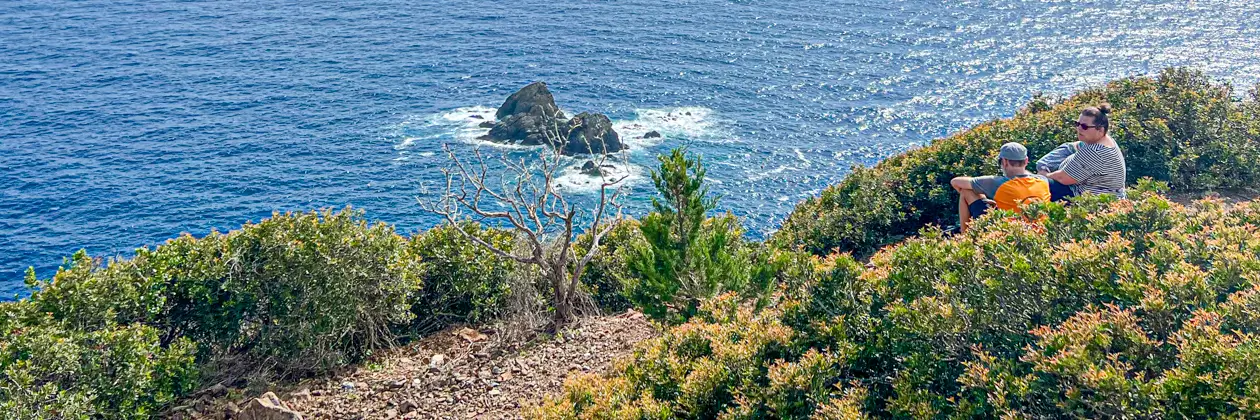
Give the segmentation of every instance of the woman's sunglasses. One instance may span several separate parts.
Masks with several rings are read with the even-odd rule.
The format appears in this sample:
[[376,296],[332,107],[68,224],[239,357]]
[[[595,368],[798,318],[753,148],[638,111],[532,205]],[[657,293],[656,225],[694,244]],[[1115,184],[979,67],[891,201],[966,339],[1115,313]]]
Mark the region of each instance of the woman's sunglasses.
[[1070,122],[1070,124],[1082,130],[1087,130],[1091,128],[1094,128],[1101,127],[1101,125],[1090,125],[1078,122]]

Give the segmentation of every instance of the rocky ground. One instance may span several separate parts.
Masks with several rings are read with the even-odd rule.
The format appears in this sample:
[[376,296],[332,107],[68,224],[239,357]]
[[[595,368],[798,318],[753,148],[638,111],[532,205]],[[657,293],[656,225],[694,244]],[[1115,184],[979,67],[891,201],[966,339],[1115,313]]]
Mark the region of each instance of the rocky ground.
[[228,391],[221,389],[207,393],[220,397],[215,403],[206,398],[172,412],[174,418],[294,419],[520,419],[522,406],[538,403],[546,395],[559,392],[566,377],[577,372],[602,372],[616,359],[629,354],[636,343],[657,336],[657,332],[641,313],[631,311],[619,315],[586,318],[559,335],[539,339],[524,345],[497,338],[493,331],[480,331],[468,328],[451,328],[397,349],[359,368],[351,375],[306,382],[258,399],[240,398],[233,402]]

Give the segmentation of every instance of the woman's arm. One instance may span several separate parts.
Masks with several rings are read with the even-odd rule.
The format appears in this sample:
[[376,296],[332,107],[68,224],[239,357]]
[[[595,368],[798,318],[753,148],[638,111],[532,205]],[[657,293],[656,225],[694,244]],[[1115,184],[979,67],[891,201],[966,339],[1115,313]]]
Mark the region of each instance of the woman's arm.
[[1059,169],[1045,176],[1054,180],[1063,185],[1074,185],[1087,181],[1094,176],[1094,171],[1087,167],[1083,162],[1097,157],[1092,155],[1093,151],[1087,151],[1067,157]]
[[1058,170],[1045,175],[1049,178],[1063,185],[1075,185],[1080,182],[1064,171],[1062,170]]

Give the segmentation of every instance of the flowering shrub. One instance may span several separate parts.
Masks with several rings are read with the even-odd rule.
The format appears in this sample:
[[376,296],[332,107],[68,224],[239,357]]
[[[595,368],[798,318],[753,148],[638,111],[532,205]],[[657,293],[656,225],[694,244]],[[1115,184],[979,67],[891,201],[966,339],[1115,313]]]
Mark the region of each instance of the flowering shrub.
[[845,180],[797,206],[772,241],[788,249],[799,246],[819,256],[835,251],[850,252],[859,257],[869,256],[881,247],[912,235],[923,226],[955,224],[957,196],[948,184],[954,176],[975,176],[994,173],[998,147],[1009,140],[1023,143],[1035,159],[1060,144],[1076,140],[1074,129],[1066,122],[1075,121],[1081,109],[1103,102],[1112,103],[1111,133],[1125,153],[1130,184],[1144,177],[1167,183],[1176,191],[1193,191],[1247,188],[1260,181],[1260,85],[1244,100],[1233,99],[1231,86],[1213,82],[1200,72],[1169,68],[1158,76],[1122,79],[1053,103],[1039,96],[1012,118],[992,121],[933,142],[929,146],[888,158],[872,168],[856,168]]
[[1084,196],[1070,207],[1037,203],[1020,216],[1004,211],[981,218],[967,234],[949,238],[930,228],[901,244],[881,249],[865,268],[846,254],[814,259],[806,282],[767,310],[756,312],[729,296],[708,302],[699,316],[644,345],[605,376],[571,379],[564,393],[527,412],[532,418],[619,418],[624,416],[690,418],[845,418],[884,417],[933,418],[1249,418],[1260,414],[1260,341],[1260,259],[1259,201],[1229,207],[1209,199],[1184,208],[1153,192],[1157,185],[1144,181],[1129,202],[1101,196]]

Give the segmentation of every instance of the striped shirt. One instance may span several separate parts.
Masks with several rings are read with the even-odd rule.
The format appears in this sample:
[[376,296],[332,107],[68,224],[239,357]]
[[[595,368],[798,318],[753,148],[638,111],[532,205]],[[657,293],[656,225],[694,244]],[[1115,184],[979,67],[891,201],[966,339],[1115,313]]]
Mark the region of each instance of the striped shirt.
[[1126,198],[1125,189],[1126,185],[1127,169],[1123,155],[1119,147],[1110,147],[1099,144],[1089,144],[1081,142],[1078,151],[1065,159],[1061,167],[1062,171],[1078,181],[1072,188],[1074,193],[1079,194],[1087,192],[1095,194],[1113,194],[1120,198]]

